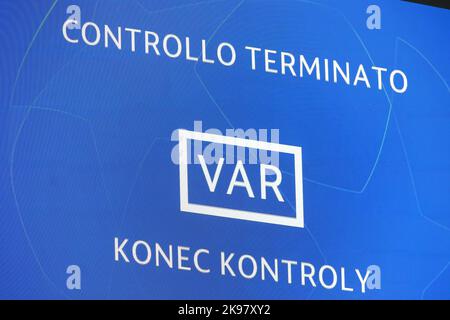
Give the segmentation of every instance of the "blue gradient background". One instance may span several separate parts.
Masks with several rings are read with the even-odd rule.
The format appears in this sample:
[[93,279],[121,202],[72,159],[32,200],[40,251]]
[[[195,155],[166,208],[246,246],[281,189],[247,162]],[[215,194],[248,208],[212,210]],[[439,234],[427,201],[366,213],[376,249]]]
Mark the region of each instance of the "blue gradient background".
[[[367,30],[365,9],[373,1],[143,1],[49,1],[1,0],[0,5],[1,74],[0,89],[0,298],[44,299],[49,298],[180,298],[393,299],[450,299],[450,130],[448,10],[397,1],[378,1],[382,11],[382,30]],[[173,130],[180,128],[193,129],[194,120],[203,120],[203,128],[280,128],[280,142],[303,147],[305,229],[179,213],[178,167],[169,160],[175,143],[169,140]],[[293,285],[263,281],[179,271],[113,262],[113,237],[211,249],[210,261],[218,271],[217,256],[221,250],[270,258],[286,258],[361,270],[374,263],[382,269],[382,289],[362,294]],[[191,37],[193,42],[207,38],[212,47],[227,40],[238,48],[238,62],[231,68],[151,56],[136,52],[69,44],[60,32],[70,3],[81,6],[83,22],[92,20],[101,25],[132,27]],[[402,95],[382,91],[249,71],[249,58],[242,49],[245,44],[322,57],[404,70],[409,80],[409,90]],[[82,291],[66,290],[66,266],[77,263],[82,269]]]

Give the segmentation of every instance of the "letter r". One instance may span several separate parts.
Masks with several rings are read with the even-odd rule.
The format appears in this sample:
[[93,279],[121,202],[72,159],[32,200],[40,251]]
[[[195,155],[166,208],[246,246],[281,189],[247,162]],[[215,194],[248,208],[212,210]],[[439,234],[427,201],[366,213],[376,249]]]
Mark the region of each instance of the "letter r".
[[[267,196],[266,191],[267,187],[271,187],[273,190],[279,202],[284,202],[284,200],[278,188],[282,181],[282,175],[280,170],[276,166],[264,164],[261,164],[260,168],[261,188],[261,198],[265,200]],[[268,170],[272,171],[276,174],[276,179],[273,181],[266,181],[266,171],[269,171]]]

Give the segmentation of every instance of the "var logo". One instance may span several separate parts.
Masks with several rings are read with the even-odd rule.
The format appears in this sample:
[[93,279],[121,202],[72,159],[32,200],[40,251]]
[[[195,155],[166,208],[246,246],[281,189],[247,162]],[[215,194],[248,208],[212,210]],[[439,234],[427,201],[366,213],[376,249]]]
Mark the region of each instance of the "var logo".
[[[179,130],[179,144],[180,206],[182,212],[192,213],[244,220],[302,228],[304,227],[303,206],[302,163],[302,149],[299,147],[263,141],[254,140],[193,131]],[[202,151],[194,154],[195,164],[190,161],[192,154],[192,141],[209,144],[204,150],[211,150],[211,144],[216,151],[222,155],[224,147],[228,152],[231,146],[238,149],[238,153],[250,154],[254,151],[260,151],[278,153],[285,156],[283,163],[290,173],[288,178],[283,177],[284,170],[275,165],[261,162],[256,164],[252,163],[246,164],[241,158],[231,163],[225,160],[224,156],[219,157],[217,163],[208,164]]]

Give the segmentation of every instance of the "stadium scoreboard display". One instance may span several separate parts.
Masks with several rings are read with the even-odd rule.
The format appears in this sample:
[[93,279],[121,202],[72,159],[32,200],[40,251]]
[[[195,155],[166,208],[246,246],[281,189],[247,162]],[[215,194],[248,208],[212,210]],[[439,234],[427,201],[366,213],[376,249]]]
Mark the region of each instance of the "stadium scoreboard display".
[[[21,1],[0,2],[1,75],[0,224],[0,299],[244,299],[289,300],[324,299],[450,299],[450,41],[450,14],[447,3],[420,1],[244,0]],[[218,309],[188,304],[179,305],[178,315],[270,314],[271,304],[225,305]]]

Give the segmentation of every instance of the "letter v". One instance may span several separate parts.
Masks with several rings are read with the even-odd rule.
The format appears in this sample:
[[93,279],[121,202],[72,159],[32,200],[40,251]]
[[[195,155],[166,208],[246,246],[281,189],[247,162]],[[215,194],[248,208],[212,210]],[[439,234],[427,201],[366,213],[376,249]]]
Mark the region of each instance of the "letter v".
[[208,185],[210,192],[214,192],[214,191],[216,187],[221,170],[224,162],[224,158],[223,157],[219,159],[219,162],[215,171],[213,180],[212,180],[205,162],[203,155],[199,154],[198,157],[200,163]]

